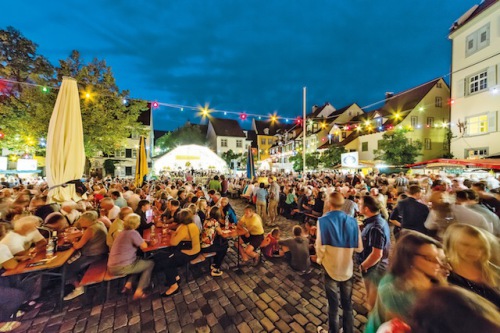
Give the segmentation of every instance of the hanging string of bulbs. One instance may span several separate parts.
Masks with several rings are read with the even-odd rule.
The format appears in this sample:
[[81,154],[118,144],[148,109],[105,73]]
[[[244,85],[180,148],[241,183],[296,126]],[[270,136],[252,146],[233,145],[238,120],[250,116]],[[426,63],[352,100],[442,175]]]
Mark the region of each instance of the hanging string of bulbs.
[[[151,101],[135,98],[123,98],[122,103],[127,106],[131,101],[135,101],[147,103],[152,110],[164,107],[176,109],[182,112],[186,110],[196,111],[203,118],[209,117],[214,114],[219,113],[225,116],[230,115],[236,115],[240,120],[245,121],[252,117],[259,120],[265,119],[273,124],[281,122],[290,123],[301,126],[303,121],[302,116],[295,117],[285,117],[281,116],[276,113],[263,115],[261,114],[210,108],[208,104],[195,106],[169,103],[158,101]],[[353,120],[343,124],[333,124],[333,129],[343,131],[357,130],[372,131],[381,131],[395,128],[390,124],[382,126],[380,123],[382,118],[367,119],[367,118],[354,117]],[[60,87],[51,87],[30,82],[23,82],[2,78],[0,78],[0,93],[6,86],[6,84],[16,84],[39,87],[43,93],[48,93],[53,90],[58,90]],[[311,125],[318,123],[321,129],[325,129],[340,115],[333,115],[324,117],[307,117],[307,121]],[[423,85],[419,85],[396,95],[375,102],[363,107],[359,108],[362,112],[377,105],[411,92]],[[90,89],[81,92],[82,99],[89,101],[93,99],[96,95]],[[427,123],[426,127],[446,127],[448,124],[431,124]],[[396,112],[392,116],[395,122],[402,117],[400,113]],[[419,107],[419,111],[423,112],[428,106],[424,105]],[[452,104],[456,101],[449,99],[448,104]],[[420,128],[418,124],[415,128]]]

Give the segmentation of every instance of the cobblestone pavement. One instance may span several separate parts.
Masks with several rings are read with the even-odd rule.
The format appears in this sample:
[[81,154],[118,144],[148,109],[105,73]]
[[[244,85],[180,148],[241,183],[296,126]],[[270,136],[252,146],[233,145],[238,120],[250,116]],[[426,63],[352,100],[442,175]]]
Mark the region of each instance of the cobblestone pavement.
[[[240,272],[228,267],[236,264],[235,248],[231,248],[222,268],[224,272],[222,277],[212,278],[207,272],[195,273],[186,284],[184,275],[180,293],[165,299],[159,297],[159,292],[165,290],[157,276],[156,286],[149,298],[137,302],[118,293],[120,281],[113,285],[110,299],[105,302],[101,299],[106,287],[87,291],[85,295],[65,303],[62,312],[55,311],[52,302],[45,302],[41,308],[32,311],[23,317],[22,326],[15,332],[172,332],[315,332],[318,325],[327,326],[327,303],[323,286],[322,270],[317,265],[310,274],[300,275],[291,269],[283,259],[264,260],[256,267],[242,267]],[[358,273],[356,273],[353,291],[354,321],[356,332],[361,332],[366,322],[366,311],[363,306],[365,291]],[[286,236],[297,222],[279,217],[278,224]],[[232,199],[232,204],[240,217],[245,204],[241,199]],[[179,271],[184,274],[184,268]]]

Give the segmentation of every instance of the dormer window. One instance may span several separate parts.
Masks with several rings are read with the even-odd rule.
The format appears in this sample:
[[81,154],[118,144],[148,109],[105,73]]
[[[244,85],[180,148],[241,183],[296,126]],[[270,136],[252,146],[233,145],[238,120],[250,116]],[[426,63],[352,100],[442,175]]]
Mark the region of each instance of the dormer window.
[[263,132],[264,132],[265,135],[269,135],[269,128],[264,128]]

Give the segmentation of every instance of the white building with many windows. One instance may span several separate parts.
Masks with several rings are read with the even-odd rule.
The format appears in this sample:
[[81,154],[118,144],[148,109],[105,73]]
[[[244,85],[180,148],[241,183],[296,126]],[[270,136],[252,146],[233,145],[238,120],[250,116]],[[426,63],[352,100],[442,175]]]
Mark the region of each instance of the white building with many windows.
[[449,37],[452,42],[451,113],[451,124],[454,137],[451,142],[451,151],[456,158],[478,158],[496,156],[500,155],[500,133],[498,129],[498,121],[500,105],[500,0],[485,0],[480,4],[474,6],[454,23],[450,29]]
[[234,153],[240,154],[245,153],[247,148],[251,144],[251,140],[247,140],[247,135],[236,120],[210,117],[207,133],[207,138],[210,148],[220,156],[231,149]]

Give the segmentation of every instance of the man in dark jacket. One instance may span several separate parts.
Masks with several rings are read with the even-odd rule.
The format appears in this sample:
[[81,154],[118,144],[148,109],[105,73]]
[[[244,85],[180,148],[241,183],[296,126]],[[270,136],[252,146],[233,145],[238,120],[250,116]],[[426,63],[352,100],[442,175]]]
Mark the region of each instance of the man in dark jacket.
[[429,213],[429,208],[424,204],[418,201],[422,195],[422,190],[420,186],[416,185],[409,186],[408,194],[408,198],[399,201],[396,207],[391,214],[390,219],[393,223],[398,224],[403,229],[408,229],[417,231],[426,234],[429,232],[424,225],[425,222]]

